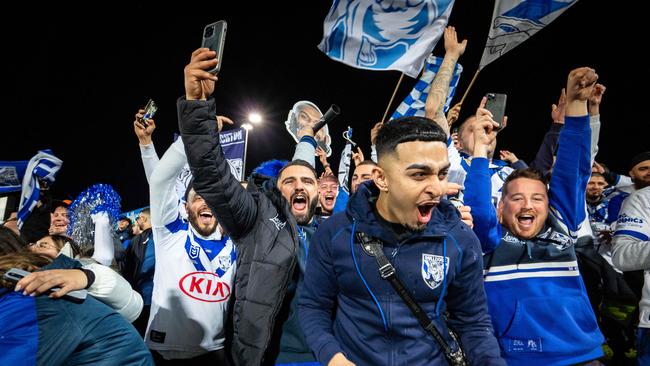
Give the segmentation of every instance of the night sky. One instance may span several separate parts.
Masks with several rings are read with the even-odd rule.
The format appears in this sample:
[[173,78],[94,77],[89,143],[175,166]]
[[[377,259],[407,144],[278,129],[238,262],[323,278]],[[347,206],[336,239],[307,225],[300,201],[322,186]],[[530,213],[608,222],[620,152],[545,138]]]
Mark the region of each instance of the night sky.
[[[159,106],[153,140],[161,157],[177,130],[175,99],[183,94],[183,70],[193,50],[199,47],[204,25],[224,18],[229,24],[221,71],[215,94],[218,112],[243,123],[249,111],[259,110],[266,121],[250,133],[247,173],[260,162],[272,158],[290,158],[295,144],[283,126],[289,109],[297,100],[313,100],[324,112],[332,102],[339,105],[343,114],[330,126],[334,152],[329,161],[336,167],[342,145],[341,132],[349,125],[355,128],[355,137],[369,157],[369,130],[382,116],[400,74],[396,71],[382,72],[355,69],[329,59],[316,48],[322,37],[322,23],[332,3],[325,1],[278,1],[261,4],[239,1],[234,4],[224,2],[196,3],[184,2],[164,8],[140,3],[101,8],[96,4],[73,8],[55,3],[43,8],[28,8],[4,15],[18,20],[19,27],[2,24],[5,91],[3,128],[0,160],[27,160],[40,149],[51,148],[64,163],[54,187],[55,198],[72,198],[93,183],[110,183],[122,195],[124,211],[148,205],[148,189],[132,124],[136,110],[152,97]],[[633,154],[650,149],[647,109],[647,84],[645,61],[638,55],[648,42],[641,39],[641,11],[624,2],[627,10],[613,9],[603,1],[581,0],[545,29],[487,67],[481,73],[464,106],[462,115],[473,113],[481,96],[487,92],[508,93],[509,126],[499,137],[499,147],[510,150],[530,162],[550,124],[550,104],[555,103],[569,71],[577,66],[593,66],[607,88],[601,108],[602,121],[599,160],[624,173]],[[449,24],[455,26],[460,37],[469,39],[468,48],[460,60],[465,69],[458,88],[457,97],[463,94],[480,60],[492,15],[493,1],[457,0]],[[416,80],[405,77],[391,111],[408,94]],[[434,53],[443,56],[445,50],[441,39]],[[72,12],[86,15],[73,17]]]

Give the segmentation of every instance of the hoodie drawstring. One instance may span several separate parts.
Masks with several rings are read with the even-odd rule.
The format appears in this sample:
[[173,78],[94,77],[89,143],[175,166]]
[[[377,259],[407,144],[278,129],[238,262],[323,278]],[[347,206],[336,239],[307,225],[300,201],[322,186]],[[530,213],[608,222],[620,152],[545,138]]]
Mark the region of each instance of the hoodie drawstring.
[[447,244],[446,237],[443,241],[443,255],[442,259],[443,263],[443,275],[442,288],[439,297],[436,304],[435,313],[435,317],[438,318],[440,317],[440,308],[442,304],[442,301],[445,295],[447,285],[446,281],[447,267]]
[[367,282],[361,272],[358,265],[356,258],[354,247],[354,240],[355,234],[356,222],[357,221],[353,220],[350,238],[350,245],[351,253],[355,268],[364,285],[370,294],[380,314],[383,324],[385,331],[388,332],[388,328],[386,319],[378,300],[370,288]]

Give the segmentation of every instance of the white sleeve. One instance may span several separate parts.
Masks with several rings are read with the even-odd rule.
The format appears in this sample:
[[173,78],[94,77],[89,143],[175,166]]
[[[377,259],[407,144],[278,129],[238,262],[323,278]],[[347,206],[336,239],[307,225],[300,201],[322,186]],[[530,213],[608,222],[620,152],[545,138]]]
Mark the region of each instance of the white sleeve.
[[456,183],[464,186],[464,181],[467,173],[461,164],[462,158],[450,138],[447,148],[448,152],[448,157],[450,164],[448,175],[448,182]]
[[98,300],[110,307],[120,314],[130,322],[132,322],[138,318],[143,308],[143,301],[141,295],[132,289],[129,283],[115,271],[108,267],[95,263],[85,264],[82,268],[90,270],[95,274],[95,281],[88,289],[88,293]]
[[179,200],[176,190],[176,179],[183,168],[187,161],[182,140],[180,136],[167,150],[152,173],[149,183],[150,187],[150,208],[152,227],[162,227],[176,220],[179,214],[178,209],[178,204]]
[[146,145],[139,145],[141,154],[141,157],[145,173],[146,178],[148,183],[150,182],[150,178],[153,172],[160,160],[158,156],[153,143]]
[[378,159],[376,147],[375,145],[371,145],[371,160],[376,163],[378,163]]
[[628,176],[622,175],[618,175],[618,180],[615,185],[616,188],[619,188],[633,185],[633,183],[630,177]]
[[308,162],[315,170],[316,166],[315,163],[316,149],[311,143],[304,141],[300,141],[296,146],[296,147],[292,161],[298,160],[302,160]]
[[114,258],[114,253],[115,249],[113,239],[113,233],[108,215],[106,212],[98,212],[98,213],[90,215],[95,225],[94,242],[94,251],[92,259],[104,265],[109,266],[111,265]]
[[600,130],[601,124],[600,119],[600,115],[590,116],[591,140],[591,165],[593,165],[596,156],[598,152],[598,147]]
[[612,258],[616,267],[624,271],[650,269],[650,187],[647,187],[634,193],[624,201],[616,225],[616,229],[613,239],[613,249]]

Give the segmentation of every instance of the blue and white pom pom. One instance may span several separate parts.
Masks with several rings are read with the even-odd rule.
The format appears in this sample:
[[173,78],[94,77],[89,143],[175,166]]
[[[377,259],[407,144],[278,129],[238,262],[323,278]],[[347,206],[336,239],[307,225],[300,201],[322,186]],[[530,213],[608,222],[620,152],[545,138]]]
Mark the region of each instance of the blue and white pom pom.
[[95,184],[80,194],[72,203],[69,207],[69,217],[70,223],[68,231],[68,235],[81,246],[83,253],[94,246],[94,224],[91,215],[100,212],[106,212],[112,225],[114,225],[119,216],[121,211],[120,206],[121,198],[111,185],[105,184]]

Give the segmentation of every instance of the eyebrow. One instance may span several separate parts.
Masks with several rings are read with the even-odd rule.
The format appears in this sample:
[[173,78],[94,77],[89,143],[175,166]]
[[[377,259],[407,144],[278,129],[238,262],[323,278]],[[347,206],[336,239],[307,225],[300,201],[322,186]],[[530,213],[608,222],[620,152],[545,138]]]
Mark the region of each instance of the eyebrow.
[[[430,173],[434,170],[428,165],[420,163],[410,164],[406,169],[406,170],[415,169],[419,170],[423,170]],[[439,171],[443,171],[450,168],[450,163],[447,163],[447,164],[439,169]]]

